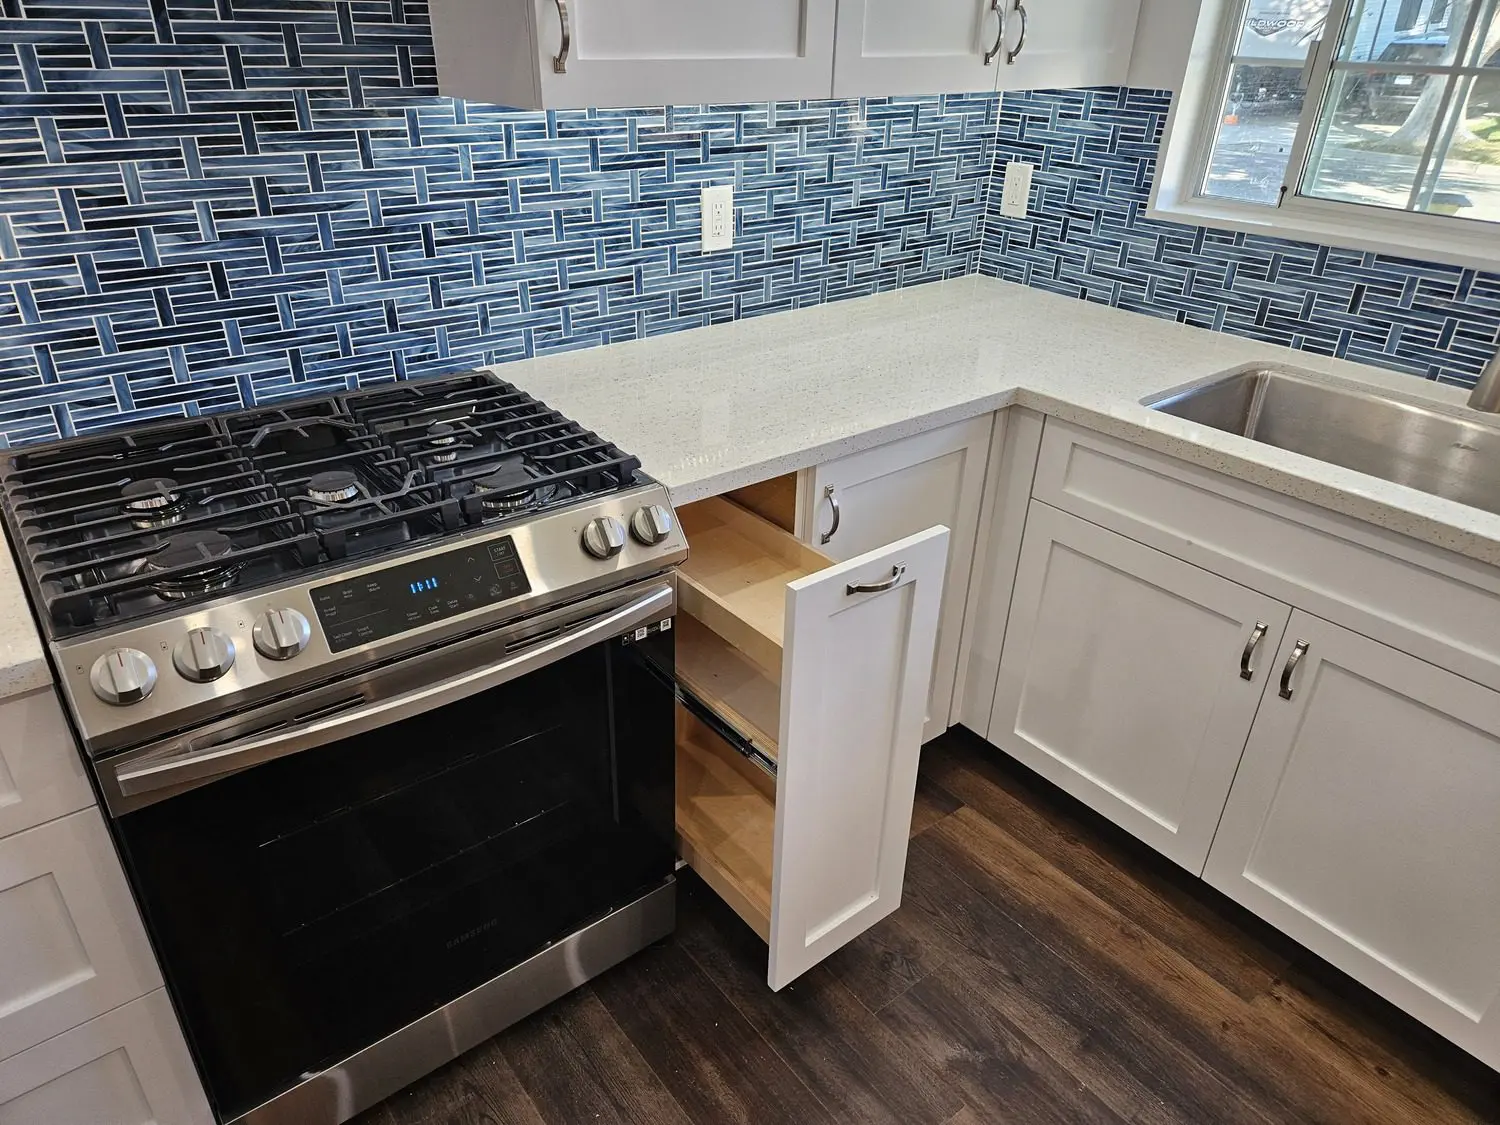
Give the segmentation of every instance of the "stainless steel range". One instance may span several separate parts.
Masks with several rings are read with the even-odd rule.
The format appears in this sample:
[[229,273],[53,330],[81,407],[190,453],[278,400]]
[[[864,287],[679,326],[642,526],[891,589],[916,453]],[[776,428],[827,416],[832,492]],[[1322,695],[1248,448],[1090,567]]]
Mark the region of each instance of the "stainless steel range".
[[340,1122],[672,928],[673,659],[674,567],[687,553],[665,490],[642,474],[637,460],[494,376],[478,374],[402,384],[284,406],[133,429],[10,452],[0,464],[7,523],[56,671],[216,1112],[223,1121]]

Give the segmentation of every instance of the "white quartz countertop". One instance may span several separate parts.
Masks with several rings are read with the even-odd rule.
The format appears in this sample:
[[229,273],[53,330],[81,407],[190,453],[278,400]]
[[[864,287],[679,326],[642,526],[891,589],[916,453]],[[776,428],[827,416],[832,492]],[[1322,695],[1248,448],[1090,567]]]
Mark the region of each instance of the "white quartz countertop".
[[[669,487],[676,503],[685,503],[1013,404],[1023,405],[1488,563],[1500,566],[1500,516],[1142,407],[1144,398],[1247,364],[1275,364],[1367,386],[1438,410],[1461,411],[1466,393],[1402,374],[1177,324],[976,276],[876,296],[500,366],[495,371],[641,458],[646,471]],[[8,553],[0,554],[0,698],[39,688],[51,679],[26,599]]]
[[1432,408],[1460,413],[1467,392],[1406,375],[1088,303],[985,277],[974,276],[880,295],[497,367],[498,373],[641,458],[644,467],[682,504],[1006,406],[1023,405],[1488,563],[1500,566],[1500,516],[1152,410],[1143,398],[1249,364],[1272,364],[1362,385]]

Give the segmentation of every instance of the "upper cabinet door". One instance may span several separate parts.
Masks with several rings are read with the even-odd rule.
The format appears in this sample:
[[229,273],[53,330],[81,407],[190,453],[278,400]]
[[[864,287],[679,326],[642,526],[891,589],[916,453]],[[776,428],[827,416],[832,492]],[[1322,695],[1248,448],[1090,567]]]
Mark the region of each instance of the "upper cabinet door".
[[820,465],[810,473],[811,486],[803,501],[809,515],[802,539],[835,560],[844,560],[940,523],[950,529],[949,556],[924,741],[940,735],[949,725],[967,592],[974,554],[993,420],[990,414],[889,443]]
[[1006,17],[1005,45],[1001,55],[999,84],[1002,89],[1052,89],[1125,84],[1139,16],[1140,0],[1007,0],[1011,7]]
[[994,89],[1002,59],[993,55],[987,64],[986,53],[995,50],[1000,39],[1003,0],[926,0],[920,4],[907,0],[839,0],[833,91],[835,97],[986,91]]
[[431,7],[441,92],[448,95],[523,108],[626,107],[828,97],[830,92],[836,0],[767,0],[751,4],[728,0],[433,0]]
[[896,909],[900,903],[925,711],[947,558],[948,530],[936,527],[790,583],[786,599],[780,725],[781,754],[776,781],[773,891],[769,938],[769,984],[777,990]]
[[1210,883],[1493,1067],[1500,1067],[1500,747],[1500,693],[1302,611],[1295,611],[1278,653],[1204,873]]
[[1291,610],[1285,604],[1034,500],[1026,523],[988,739],[1197,875],[1201,872],[1271,667],[1271,657]]

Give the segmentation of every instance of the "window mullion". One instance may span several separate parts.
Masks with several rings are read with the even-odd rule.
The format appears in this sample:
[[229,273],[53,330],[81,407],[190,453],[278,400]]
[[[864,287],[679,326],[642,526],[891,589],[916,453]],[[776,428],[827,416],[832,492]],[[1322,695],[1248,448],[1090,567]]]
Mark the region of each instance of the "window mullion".
[[1333,0],[1324,22],[1323,34],[1311,45],[1307,69],[1303,107],[1276,204],[1279,208],[1297,191],[1303,168],[1319,118],[1346,19],[1353,0]]
[[[1419,161],[1405,210],[1415,211],[1421,199],[1432,159],[1452,105],[1453,96],[1461,81],[1451,72],[1445,80],[1444,91]],[[1472,0],[1453,60],[1455,67],[1468,61],[1474,31],[1492,4],[1492,0]]]

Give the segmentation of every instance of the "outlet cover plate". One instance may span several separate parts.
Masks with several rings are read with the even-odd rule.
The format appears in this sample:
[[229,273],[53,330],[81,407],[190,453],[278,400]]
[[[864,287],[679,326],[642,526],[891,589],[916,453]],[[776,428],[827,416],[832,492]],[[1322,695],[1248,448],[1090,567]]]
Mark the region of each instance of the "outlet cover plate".
[[1001,214],[1008,217],[1025,218],[1028,212],[1034,164],[1021,161],[1011,161],[1006,164],[1001,203]]
[[733,187],[729,185],[705,186],[701,192],[702,220],[702,249],[705,253],[732,248],[734,239],[734,208]]

